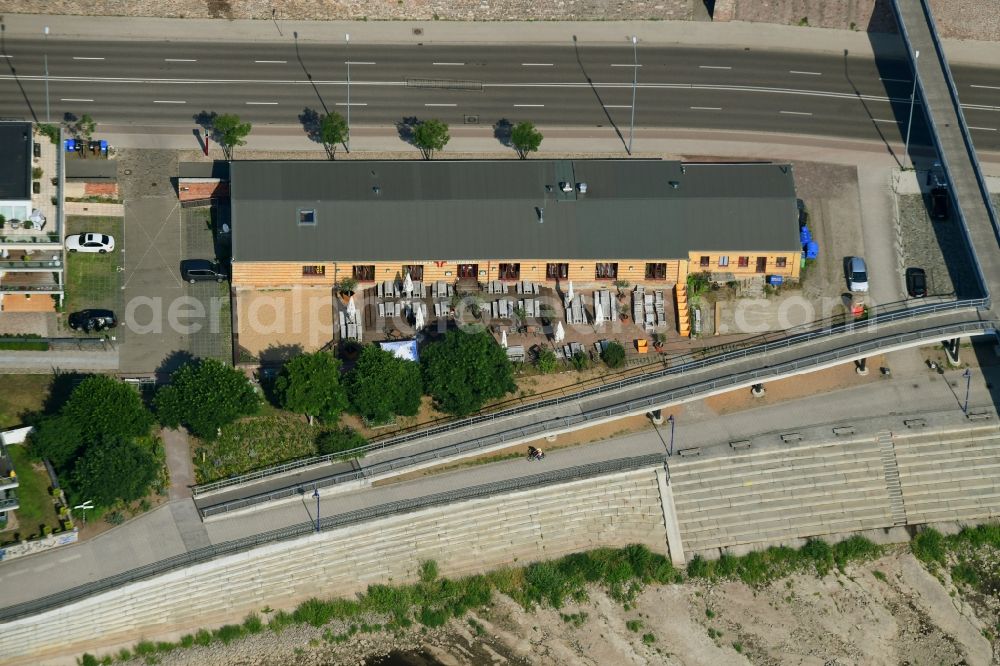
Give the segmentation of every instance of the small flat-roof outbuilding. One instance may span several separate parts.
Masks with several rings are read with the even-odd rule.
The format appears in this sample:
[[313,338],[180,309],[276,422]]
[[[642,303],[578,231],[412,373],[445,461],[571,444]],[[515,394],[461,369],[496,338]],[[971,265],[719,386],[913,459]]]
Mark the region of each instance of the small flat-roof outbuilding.
[[28,122],[12,121],[0,121],[0,171],[0,200],[17,201],[31,200],[32,123]]

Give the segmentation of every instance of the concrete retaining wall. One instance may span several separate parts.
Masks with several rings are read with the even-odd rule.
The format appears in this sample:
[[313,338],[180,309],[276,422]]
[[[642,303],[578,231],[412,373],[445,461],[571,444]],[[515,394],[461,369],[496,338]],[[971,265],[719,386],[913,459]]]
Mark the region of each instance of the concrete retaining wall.
[[420,561],[435,559],[443,576],[458,576],[516,563],[521,564],[603,546],[617,547],[639,542],[658,552],[666,554],[664,517],[655,468],[617,474],[433,508],[275,544],[170,573],[0,626],[0,650],[4,663],[36,663],[47,656],[78,653],[101,646],[167,635],[236,620],[267,605],[276,608],[289,607],[310,596],[328,597],[353,594],[374,583],[415,581]]

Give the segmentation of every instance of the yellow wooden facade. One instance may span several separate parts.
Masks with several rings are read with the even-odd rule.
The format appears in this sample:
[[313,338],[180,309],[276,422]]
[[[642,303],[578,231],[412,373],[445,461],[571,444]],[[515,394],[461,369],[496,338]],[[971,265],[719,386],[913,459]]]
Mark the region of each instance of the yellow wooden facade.
[[732,273],[737,280],[760,275],[779,275],[786,279],[797,280],[800,275],[801,252],[756,253],[743,251],[723,252],[703,252],[691,251],[688,260],[690,273],[708,272],[713,273]]

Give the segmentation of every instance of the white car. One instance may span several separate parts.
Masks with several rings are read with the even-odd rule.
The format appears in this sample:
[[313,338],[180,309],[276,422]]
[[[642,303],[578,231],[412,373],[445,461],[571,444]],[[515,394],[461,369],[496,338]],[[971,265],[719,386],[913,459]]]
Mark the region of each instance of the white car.
[[66,237],[66,249],[70,252],[106,253],[114,250],[115,244],[114,238],[108,235],[96,233],[84,233]]

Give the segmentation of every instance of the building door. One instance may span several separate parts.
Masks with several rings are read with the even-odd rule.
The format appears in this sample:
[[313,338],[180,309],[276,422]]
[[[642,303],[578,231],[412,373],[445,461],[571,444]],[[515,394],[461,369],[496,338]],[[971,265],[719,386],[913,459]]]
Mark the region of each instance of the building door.
[[767,257],[765,256],[763,257],[758,257],[756,260],[756,273],[763,273],[766,271],[767,261]]
[[476,279],[478,276],[478,264],[458,264],[458,279]]

